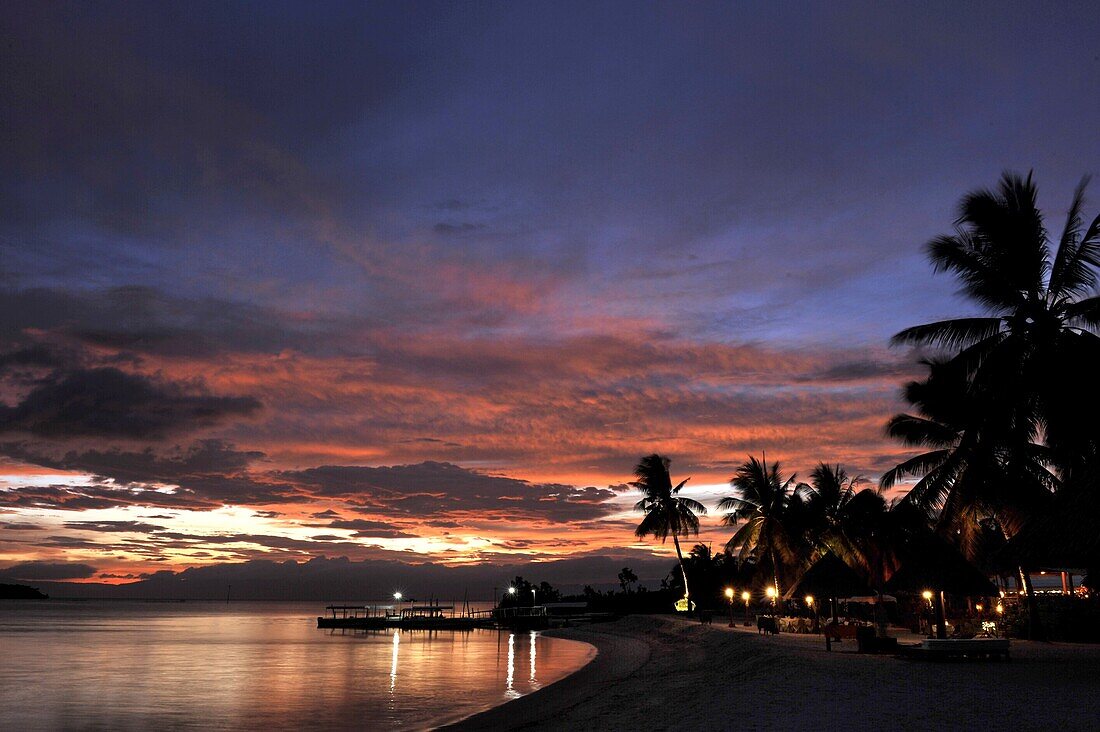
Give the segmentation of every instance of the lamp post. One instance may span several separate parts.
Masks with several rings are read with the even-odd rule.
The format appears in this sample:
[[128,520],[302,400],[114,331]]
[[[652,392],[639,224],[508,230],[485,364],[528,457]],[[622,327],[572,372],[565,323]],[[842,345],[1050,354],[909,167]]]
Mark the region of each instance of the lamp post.
[[804,599],[807,606],[812,615],[812,632],[816,634],[819,630],[818,623],[818,616],[815,604],[815,598],[811,595],[806,595]]
[[749,613],[749,605],[751,597],[751,593],[747,590],[742,592],[741,597],[745,604],[745,616],[744,625],[749,626],[751,625]]
[[928,603],[928,637],[932,638],[933,634],[932,603],[933,593],[929,590],[925,590],[921,593],[921,597]]
[[731,587],[727,587],[724,591],[729,603],[729,627],[734,627],[734,613],[733,609],[734,599],[734,589]]
[[772,601],[773,605],[773,616],[777,616],[777,592],[775,586],[769,585],[766,589],[766,596]]

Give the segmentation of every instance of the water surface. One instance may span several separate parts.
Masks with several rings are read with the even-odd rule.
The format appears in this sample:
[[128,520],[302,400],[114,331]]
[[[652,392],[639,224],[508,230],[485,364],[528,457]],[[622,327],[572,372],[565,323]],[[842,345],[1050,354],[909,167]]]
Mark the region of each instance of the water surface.
[[356,632],[315,628],[320,604],[272,603],[159,603],[51,600],[34,602],[0,601],[0,707],[6,729],[288,729],[305,727],[327,729],[424,729],[453,721],[541,688],[585,665],[595,653],[590,645],[525,632],[489,631],[400,631]]

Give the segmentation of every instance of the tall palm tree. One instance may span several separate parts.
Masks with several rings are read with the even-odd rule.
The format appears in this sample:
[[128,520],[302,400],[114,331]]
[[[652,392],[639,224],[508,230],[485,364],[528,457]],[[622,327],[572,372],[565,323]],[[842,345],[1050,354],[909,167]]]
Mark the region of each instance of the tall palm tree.
[[955,352],[953,359],[972,384],[1011,403],[1010,423],[1027,427],[1053,449],[1063,471],[1081,468],[1079,455],[1095,453],[1100,437],[1100,427],[1080,424],[1080,415],[1100,404],[1100,398],[1090,386],[1100,362],[1100,297],[1096,296],[1097,270],[1100,260],[1100,215],[1085,228],[1081,215],[1087,178],[1076,188],[1059,241],[1053,251],[1036,198],[1036,187],[1030,174],[1025,178],[1006,172],[996,191],[980,190],[963,197],[954,235],[936,237],[926,247],[935,272],[951,272],[962,282],[961,292],[987,311],[986,316],[951,319],[907,328],[894,336],[894,343],[938,346]]
[[778,461],[768,465],[765,457],[761,460],[752,457],[741,465],[730,482],[735,491],[735,495],[723,498],[718,505],[718,509],[726,512],[722,522],[732,527],[744,521],[727,543],[727,551],[735,552],[741,561],[751,557],[759,563],[769,563],[776,592],[780,597],[780,568],[792,567],[800,560],[799,531],[793,529],[791,505],[795,495],[795,476],[782,477]]
[[[1003,529],[1019,525],[1030,508],[1027,501],[1056,486],[1045,466],[1054,463],[1064,479],[1086,470],[1100,443],[1100,426],[1080,418],[1100,407],[1100,394],[1091,386],[1100,362],[1100,298],[1095,294],[1100,253],[1100,215],[1084,228],[1081,216],[1086,179],[1077,187],[1058,243],[1052,251],[1032,178],[1005,173],[996,191],[980,190],[963,197],[955,235],[938,237],[928,244],[928,253],[936,272],[952,272],[962,283],[961,292],[986,310],[986,316],[947,320],[913,327],[896,334],[893,342],[936,346],[953,353],[949,359],[931,364],[928,382],[908,386],[907,394],[923,415],[898,415],[887,430],[911,445],[934,448],[900,465],[882,478],[885,486],[905,474],[923,474],[911,501],[926,507],[939,506],[941,525],[959,523],[977,537],[982,513],[995,512]],[[1030,608],[1034,606],[1029,575],[1021,567],[1020,574]],[[1029,612],[1033,631],[1037,617]]]
[[682,481],[673,488],[669,471],[670,459],[657,454],[652,454],[642,458],[635,467],[634,474],[638,480],[629,483],[644,495],[635,505],[635,510],[645,514],[635,531],[637,537],[653,536],[664,542],[671,534],[684,582],[684,596],[691,608],[687,574],[679,541],[680,536],[698,535],[699,529],[698,515],[706,515],[707,508],[698,501],[679,494],[688,479]]

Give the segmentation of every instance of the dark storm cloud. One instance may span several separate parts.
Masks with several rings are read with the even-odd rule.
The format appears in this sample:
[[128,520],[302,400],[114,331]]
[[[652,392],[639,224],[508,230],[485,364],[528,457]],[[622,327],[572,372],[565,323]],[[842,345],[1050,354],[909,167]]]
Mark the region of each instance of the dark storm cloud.
[[416,516],[455,512],[483,512],[504,517],[541,519],[557,523],[606,515],[613,509],[605,503],[615,495],[614,491],[603,488],[531,483],[511,478],[489,475],[447,463],[425,462],[420,464],[387,467],[326,466],[279,474],[288,480],[300,483],[317,496],[340,498],[360,507],[364,512]]
[[350,530],[355,532],[354,536],[358,538],[416,538],[416,535],[401,531],[392,525],[385,522],[360,519],[335,520],[325,525],[331,528]]
[[188,476],[234,473],[244,470],[251,463],[264,457],[263,453],[256,451],[239,451],[223,440],[209,439],[199,441],[185,449],[176,447],[157,453],[150,449],[139,451],[125,451],[121,449],[70,451],[59,457],[51,457],[24,443],[0,443],[0,453],[23,461],[48,468],[80,471],[123,483],[159,483],[176,481]]
[[216,425],[231,417],[243,417],[255,414],[260,408],[260,403],[252,397],[231,397],[211,395],[199,385],[181,385],[113,368],[97,368],[59,373],[32,389],[15,407],[0,407],[0,432],[20,432],[48,438],[83,437],[162,439],[171,434]]
[[[75,290],[52,288],[6,289],[0,293],[0,340],[27,342],[26,331],[54,334],[73,343],[115,349],[124,353],[153,354],[176,357],[209,357],[228,352],[276,353],[288,347],[326,353],[340,337],[363,323],[342,316],[314,314],[297,320],[292,313],[222,297],[179,297],[151,287],[126,286]],[[71,349],[65,352],[39,343],[29,343],[0,357],[0,367],[12,365],[33,365],[59,367],[77,358]]]
[[[23,367],[56,369],[66,363],[66,359],[54,349],[38,344],[12,350],[0,354],[0,372],[17,369]],[[26,327],[25,321],[20,327]]]
[[53,485],[49,486],[21,486],[0,491],[0,504],[15,508],[29,508],[73,511],[96,510],[129,506],[138,506],[200,510],[211,510],[219,507],[219,503],[182,492],[170,492],[148,489],[120,489],[94,485],[84,486]]
[[116,520],[114,521],[71,521],[63,523],[65,528],[78,530],[111,533],[119,532],[124,533],[148,533],[164,529],[164,526],[137,521],[130,521]]
[[82,579],[92,577],[97,570],[88,564],[64,562],[30,561],[16,564],[0,569],[0,575],[16,579],[29,580],[61,580]]

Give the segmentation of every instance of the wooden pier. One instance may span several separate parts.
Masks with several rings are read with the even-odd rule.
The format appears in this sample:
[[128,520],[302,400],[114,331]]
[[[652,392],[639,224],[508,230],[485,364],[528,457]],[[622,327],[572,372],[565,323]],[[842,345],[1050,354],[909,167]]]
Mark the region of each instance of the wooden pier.
[[317,627],[365,630],[381,630],[390,628],[428,630],[470,630],[477,628],[523,630],[540,630],[550,627],[550,617],[545,606],[496,608],[491,610],[473,611],[468,610],[456,615],[454,606],[430,603],[426,605],[413,605],[395,612],[393,607],[381,607],[361,605],[330,605],[325,608],[330,614],[317,617]]

